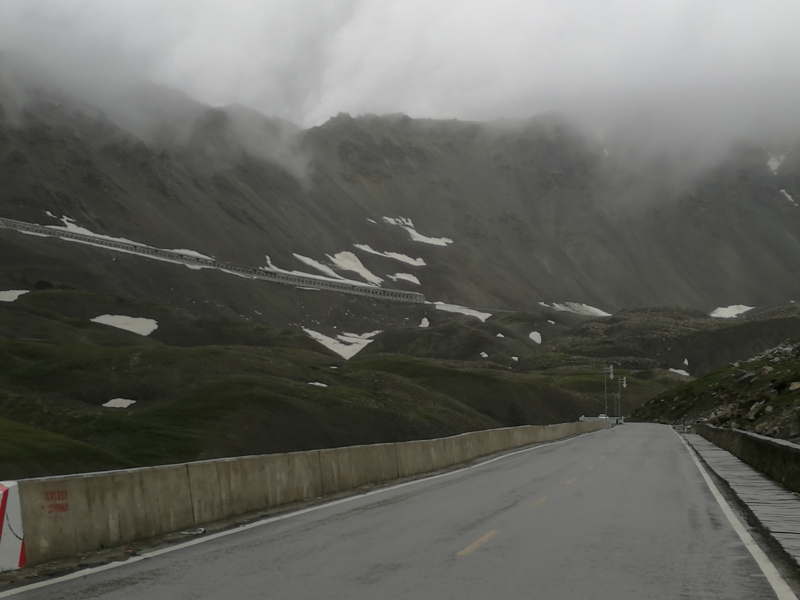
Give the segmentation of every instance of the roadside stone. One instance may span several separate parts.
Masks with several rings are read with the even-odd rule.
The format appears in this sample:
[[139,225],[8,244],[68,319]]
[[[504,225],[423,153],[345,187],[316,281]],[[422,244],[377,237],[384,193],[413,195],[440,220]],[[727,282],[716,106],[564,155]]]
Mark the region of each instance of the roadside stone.
[[749,413],[747,414],[746,418],[751,421],[757,420],[756,419],[764,402],[763,401],[755,403],[751,409]]
[[789,391],[794,391],[798,389],[800,389],[800,381],[796,381],[792,383],[791,383],[789,387]]

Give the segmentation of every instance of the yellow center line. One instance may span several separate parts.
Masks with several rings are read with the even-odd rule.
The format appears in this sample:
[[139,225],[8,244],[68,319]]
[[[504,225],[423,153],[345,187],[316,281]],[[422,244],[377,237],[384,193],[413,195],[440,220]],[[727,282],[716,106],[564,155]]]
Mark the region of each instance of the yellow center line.
[[594,468],[594,465],[591,465],[586,468],[587,472],[588,471]]
[[539,506],[544,503],[547,499],[547,497],[545,496],[540,498],[534,502],[530,505],[533,509]]
[[573,477],[565,482],[565,485],[569,485],[578,479],[576,478],[578,477]]
[[457,556],[464,556],[469,554],[473,552],[481,546],[487,542],[500,532],[497,530],[492,530],[474,542],[457,552]]

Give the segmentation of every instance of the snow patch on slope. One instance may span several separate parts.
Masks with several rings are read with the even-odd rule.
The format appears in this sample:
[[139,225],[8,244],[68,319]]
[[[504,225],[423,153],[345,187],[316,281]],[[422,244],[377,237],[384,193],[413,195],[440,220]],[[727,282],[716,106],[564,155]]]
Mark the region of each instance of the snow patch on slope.
[[103,324],[132,332],[143,336],[147,336],[157,329],[158,325],[156,321],[152,319],[126,316],[122,315],[112,315],[106,314],[91,319],[92,322]]
[[486,313],[458,305],[443,303],[445,302],[433,302],[432,304],[439,310],[449,312],[462,314],[475,317],[483,322],[491,316],[491,313]]
[[205,255],[198,252],[186,249],[172,249],[167,251],[193,257],[198,258],[209,260],[217,260],[212,256]]
[[743,305],[733,305],[726,307],[719,307],[710,313],[710,317],[721,318],[734,318],[754,308]]
[[114,241],[143,247],[147,247],[149,246],[123,238],[114,237],[98,234],[80,226],[76,225],[76,220],[66,216],[62,216],[60,219],[65,226],[44,226],[50,229],[65,231],[79,234],[109,241]]
[[784,154],[776,155],[770,154],[770,157],[767,163],[768,168],[776,175],[779,168],[787,156]]
[[684,370],[680,369],[676,369],[670,368],[669,371],[683,376],[690,377],[692,376],[689,373]]
[[423,258],[413,258],[401,253],[393,252],[383,252],[375,250],[368,245],[364,244],[354,244],[354,247],[363,251],[380,256],[393,259],[413,266],[427,266]]
[[293,253],[293,256],[305,264],[314,268],[318,270],[328,276],[335,279],[343,279],[340,275],[336,273],[333,269],[314,259],[295,253]]
[[[572,302],[567,302],[563,303],[555,303],[551,306],[554,310],[562,312],[570,312],[581,315],[588,316],[596,316],[601,317],[608,316],[612,316],[611,314],[597,308],[585,304]],[[546,306],[546,304],[540,303]]]
[[540,344],[542,343],[542,337],[540,333],[536,331],[534,331],[529,334],[529,338],[535,342],[535,343]]
[[353,357],[365,347],[373,341],[372,338],[381,333],[382,329],[362,334],[357,334],[344,332],[338,335],[334,338],[313,330],[303,327],[303,331],[316,341],[320,343],[327,348],[335,352],[347,360]]
[[406,273],[397,273],[394,275],[387,275],[387,277],[393,281],[404,280],[417,285],[421,285],[420,281],[415,275]]
[[378,285],[383,282],[382,278],[374,274],[363,265],[356,255],[348,251],[336,253],[334,256],[326,255],[333,265],[341,270],[344,270],[356,272],[368,282],[374,285]]
[[424,317],[421,322],[419,326],[421,328],[425,328],[429,327],[430,323],[428,318],[426,317]]
[[410,236],[413,241],[439,246],[446,246],[453,243],[453,240],[448,238],[438,238],[426,236],[419,233],[415,228],[411,219],[403,217],[394,218],[390,217],[383,217],[384,222],[401,227],[409,232]]
[[12,302],[16,300],[21,296],[25,294],[29,293],[29,290],[8,290],[6,291],[0,291],[0,302]]
[[794,199],[785,189],[781,189],[780,191],[786,199],[794,205],[797,206],[797,202]]
[[328,277],[300,271],[291,271],[279,268],[274,265],[268,255],[265,255],[267,266],[261,269],[273,272],[312,278],[320,280],[336,282],[343,282],[364,287],[374,287],[362,281],[358,281],[344,278],[334,273],[334,277]]
[[101,405],[104,407],[113,408],[125,408],[137,402],[135,400],[131,400],[122,398],[114,398]]

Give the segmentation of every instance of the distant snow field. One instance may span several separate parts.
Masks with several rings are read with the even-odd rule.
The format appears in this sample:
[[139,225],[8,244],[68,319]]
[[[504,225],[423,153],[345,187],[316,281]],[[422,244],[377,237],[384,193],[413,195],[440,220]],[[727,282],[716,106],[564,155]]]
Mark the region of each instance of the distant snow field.
[[513,356],[510,358],[516,362],[520,361],[519,360],[519,358],[515,356]]
[[309,385],[326,388],[328,385],[321,382],[309,382]]
[[116,398],[105,402],[107,403],[102,404],[103,407],[114,408],[126,408],[135,403],[137,401],[126,399],[120,398]]
[[670,368],[669,371],[683,376],[690,377],[691,375],[687,372],[684,370],[680,369],[676,369]]
[[496,336],[498,338],[504,338],[505,336],[501,333],[497,333]]
[[438,238],[426,236],[419,233],[415,228],[411,219],[403,217],[394,218],[390,217],[383,217],[384,222],[401,227],[409,232],[410,236],[413,241],[440,246],[446,246],[453,243],[453,240],[448,238]]
[[449,312],[462,314],[475,317],[479,319],[483,322],[491,316],[491,313],[486,313],[458,305],[449,304],[442,302],[433,302],[432,304],[439,310]]
[[542,343],[542,337],[540,333],[536,331],[534,331],[529,334],[529,338],[535,342],[535,343],[540,344]]
[[710,313],[710,317],[721,318],[733,318],[748,311],[753,309],[755,307],[751,307],[743,305],[732,305],[727,307],[719,307]]
[[29,293],[29,290],[8,290],[6,291],[0,291],[0,302],[13,302],[23,295]]
[[549,320],[547,322],[552,325],[555,325],[555,321],[547,319]]
[[347,333],[345,332],[333,338],[319,332],[306,328],[302,329],[314,340],[348,360],[354,356],[373,341],[372,338],[381,333],[382,329],[362,334]]
[[158,325],[156,321],[152,319],[126,316],[122,315],[112,315],[106,314],[91,319],[92,322],[103,324],[132,332],[143,336],[147,336],[157,329]]
[[[581,315],[588,316],[597,316],[601,317],[608,316],[612,316],[611,314],[597,308],[585,304],[572,302],[567,302],[563,303],[555,303],[551,306],[554,310],[562,312],[570,312]],[[540,304],[547,306],[546,304],[540,302]]]
[[488,358],[489,356],[486,352],[482,352],[481,351],[480,356],[484,358]]
[[685,358],[683,362],[684,366],[689,366],[689,363],[688,358]]
[[427,266],[423,258],[413,258],[401,253],[393,252],[383,252],[375,250],[368,245],[364,244],[354,244],[354,247],[365,252],[392,259],[414,266]]
[[429,327],[430,323],[428,318],[426,317],[424,317],[421,322],[419,326],[421,328],[425,328]]

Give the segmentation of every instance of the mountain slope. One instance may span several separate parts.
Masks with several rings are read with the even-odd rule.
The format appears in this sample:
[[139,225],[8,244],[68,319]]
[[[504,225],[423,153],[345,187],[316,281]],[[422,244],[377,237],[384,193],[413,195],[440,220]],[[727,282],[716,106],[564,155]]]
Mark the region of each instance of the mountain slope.
[[[539,301],[578,301],[612,311],[627,307],[677,305],[707,310],[728,304],[769,305],[794,299],[800,262],[800,206],[800,153],[790,150],[779,165],[769,152],[751,144],[738,146],[712,166],[686,169],[668,155],[638,161],[562,116],[546,114],[521,122],[476,123],[416,120],[403,116],[337,117],[305,132],[240,107],[210,108],[165,90],[149,90],[129,100],[140,112],[106,113],[52,91],[31,92],[23,105],[0,89],[4,117],[0,121],[0,216],[58,226],[63,215],[97,233],[121,237],[161,248],[186,248],[241,265],[277,267],[375,282],[425,293],[429,299],[503,309],[533,309]],[[110,293],[123,293],[184,309],[201,298],[218,305],[226,315],[249,316],[283,292],[253,292],[250,285],[170,267],[42,239],[23,239],[16,233],[0,232],[2,271],[35,279],[64,280]],[[183,302],[151,282],[167,280],[189,294]],[[299,313],[274,320],[282,326],[300,318]]]

